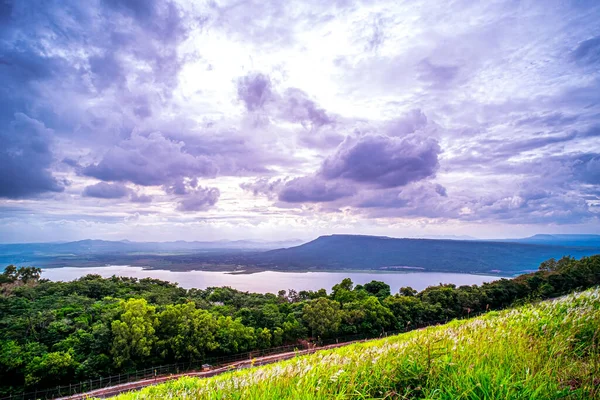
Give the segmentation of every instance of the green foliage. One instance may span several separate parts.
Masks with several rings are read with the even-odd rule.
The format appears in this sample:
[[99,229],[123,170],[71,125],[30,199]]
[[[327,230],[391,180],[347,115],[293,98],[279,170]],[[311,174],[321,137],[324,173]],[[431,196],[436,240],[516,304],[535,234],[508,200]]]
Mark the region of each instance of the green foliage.
[[289,399],[323,400],[328,399],[457,399],[518,400],[599,399],[600,395],[598,380],[598,336],[600,332],[600,288],[555,301],[530,305],[518,309],[491,313],[479,318],[459,321],[370,342],[360,343],[324,351],[261,367],[241,370],[208,378],[185,378],[117,396],[115,400],[150,400],[167,398],[188,399],[246,399],[250,400]]
[[146,300],[142,299],[130,299],[120,303],[123,311],[119,318],[113,321],[111,325],[113,336],[112,354],[114,358],[115,365],[118,367],[128,362],[134,362],[138,360],[143,360],[149,356],[157,339],[155,335],[155,327],[159,324],[155,314],[155,307],[148,305]]
[[162,349],[162,354],[165,359],[170,360],[181,360],[185,359],[194,360],[200,360],[207,353],[216,349],[220,346],[214,337],[218,328],[217,321],[212,314],[205,310],[197,309],[195,303],[189,301],[188,303],[175,305],[168,305],[165,310],[159,314],[159,324],[157,330],[158,336],[162,338],[158,343],[158,347]]
[[72,351],[64,352],[52,352],[43,354],[42,356],[34,357],[31,363],[28,364],[25,373],[25,381],[26,385],[36,384],[42,382],[57,384],[68,380],[74,373],[77,363],[73,358]]
[[[389,295],[389,286],[377,281],[355,286],[349,278],[334,286],[330,294],[325,290],[296,292],[291,290],[277,294],[262,294],[241,292],[231,288],[183,289],[174,284],[157,280],[113,277],[104,279],[97,275],[89,275],[71,282],[51,282],[39,278],[39,268],[9,266],[0,277],[0,396],[82,381],[155,365],[192,361],[199,362],[209,357],[248,352],[267,347],[298,343],[299,339],[313,339],[358,334],[376,336],[391,330],[412,328],[540,299],[556,297],[572,291],[600,285],[600,255],[577,260],[569,258],[548,262],[537,272],[477,286],[438,285],[430,287],[419,293],[410,288],[402,288],[396,295]],[[588,343],[592,334],[588,329],[571,342],[581,357],[587,356],[582,343]]]
[[230,317],[219,316],[217,323],[217,327],[216,338],[219,344],[221,351],[227,354],[231,354],[250,350],[254,348],[256,343],[255,328],[244,326],[240,319],[233,319]]
[[307,303],[303,310],[302,318],[312,332],[312,336],[333,336],[338,332],[342,319],[342,314],[340,309],[340,305],[337,301],[324,298],[320,298]]
[[41,268],[31,267],[22,267],[18,268],[13,265],[7,266],[2,274],[0,274],[0,284],[7,283],[11,283],[18,282],[24,284],[35,282],[40,279],[41,272]]
[[364,285],[364,288],[369,294],[374,296],[381,300],[382,300],[391,295],[391,290],[389,285],[383,282],[374,280]]
[[372,336],[375,336],[395,327],[395,318],[393,313],[387,308],[382,305],[376,297],[370,296],[363,300],[344,304],[342,316],[347,333],[366,333]]

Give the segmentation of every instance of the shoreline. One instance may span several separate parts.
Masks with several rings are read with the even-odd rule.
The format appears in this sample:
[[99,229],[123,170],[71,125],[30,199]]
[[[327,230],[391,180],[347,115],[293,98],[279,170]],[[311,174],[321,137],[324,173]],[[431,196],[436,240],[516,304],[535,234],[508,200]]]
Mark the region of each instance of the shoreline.
[[230,268],[223,268],[223,266],[217,266],[206,268],[193,268],[173,269],[166,267],[159,267],[125,264],[103,264],[105,265],[73,266],[68,265],[41,267],[43,271],[52,269],[53,270],[67,268],[89,268],[94,269],[98,268],[121,267],[141,268],[144,271],[163,271],[179,273],[192,272],[208,272],[221,273],[234,276],[247,275],[252,275],[265,272],[271,272],[288,274],[335,273],[391,275],[406,275],[419,273],[430,274],[442,273],[447,274],[473,275],[494,277],[498,279],[507,278],[513,278],[519,275],[527,273],[534,272],[533,270],[524,270],[512,273],[504,272],[484,272],[440,270],[434,270],[417,268],[395,269],[337,269],[325,268],[303,269],[288,269],[282,270],[256,267]]

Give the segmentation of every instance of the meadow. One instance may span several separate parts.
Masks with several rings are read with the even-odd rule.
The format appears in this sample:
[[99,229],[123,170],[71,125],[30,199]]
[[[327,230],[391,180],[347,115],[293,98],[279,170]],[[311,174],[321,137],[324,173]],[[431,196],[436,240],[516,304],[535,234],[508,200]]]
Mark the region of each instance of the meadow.
[[498,312],[492,311],[481,317],[449,323],[387,338],[320,352],[270,365],[232,372],[206,379],[188,377],[117,396],[117,400],[167,399],[420,399],[600,399],[600,287],[557,299]]

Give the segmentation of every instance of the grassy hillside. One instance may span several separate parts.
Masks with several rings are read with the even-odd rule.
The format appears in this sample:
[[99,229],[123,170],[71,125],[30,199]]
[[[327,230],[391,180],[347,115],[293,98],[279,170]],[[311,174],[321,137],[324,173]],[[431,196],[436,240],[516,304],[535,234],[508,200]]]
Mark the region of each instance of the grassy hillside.
[[581,399],[600,398],[600,362],[599,358],[600,324],[600,289],[593,289],[553,301],[500,312],[491,312],[482,317],[466,321],[455,321],[448,324],[367,343],[362,343],[322,352],[267,366],[225,374],[209,379],[185,378],[165,384],[118,396],[117,400],[152,399],[378,399],[389,398],[464,399]]

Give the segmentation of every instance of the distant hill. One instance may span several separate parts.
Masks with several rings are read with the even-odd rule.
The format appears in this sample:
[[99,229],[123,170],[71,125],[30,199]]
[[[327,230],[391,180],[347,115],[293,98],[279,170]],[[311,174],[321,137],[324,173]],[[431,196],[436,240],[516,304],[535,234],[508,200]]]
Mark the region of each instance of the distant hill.
[[425,270],[438,271],[487,273],[496,272],[507,274],[536,270],[541,262],[553,257],[558,258],[569,255],[578,258],[588,255],[600,253],[600,244],[594,248],[585,248],[539,244],[504,242],[444,240],[418,239],[401,239],[385,237],[350,235],[323,236],[305,244],[291,248],[274,250],[251,256],[254,261],[265,266],[275,266],[282,269],[303,269],[307,268],[330,269],[376,269],[401,270],[405,267],[421,268]]
[[0,254],[21,254],[26,253],[49,254],[81,254],[100,253],[165,252],[191,252],[200,250],[223,249],[241,249],[264,250],[297,245],[303,242],[299,240],[281,241],[270,242],[266,241],[240,240],[236,241],[190,241],[152,242],[112,241],[87,239],[79,241],[60,243],[32,243],[0,244]]
[[188,242],[184,241],[164,242],[143,242],[88,240],[64,243],[0,244],[0,268],[9,264],[34,265],[43,267],[123,265],[141,266],[158,269],[181,270],[205,269],[214,270],[236,270],[241,268],[248,271],[275,270],[291,271],[346,270],[408,271],[413,270],[510,275],[536,270],[541,262],[551,258],[570,256],[577,258],[600,253],[600,235],[536,235],[529,238],[497,241],[443,239],[405,239],[376,236],[346,235],[320,236],[311,242],[299,245],[300,241],[265,242],[251,241]]
[[554,245],[580,247],[600,247],[600,235],[584,234],[538,234],[530,237],[518,239],[507,239],[502,241],[510,242]]

